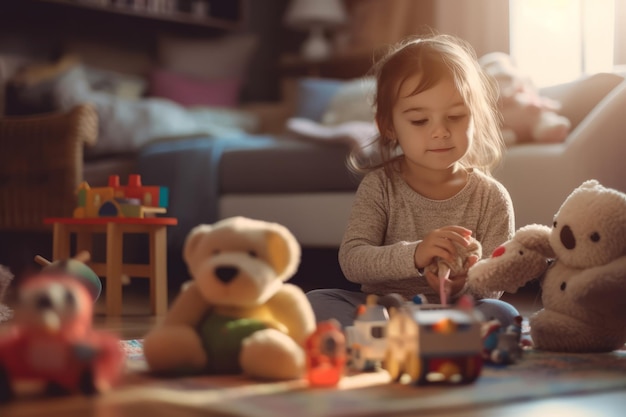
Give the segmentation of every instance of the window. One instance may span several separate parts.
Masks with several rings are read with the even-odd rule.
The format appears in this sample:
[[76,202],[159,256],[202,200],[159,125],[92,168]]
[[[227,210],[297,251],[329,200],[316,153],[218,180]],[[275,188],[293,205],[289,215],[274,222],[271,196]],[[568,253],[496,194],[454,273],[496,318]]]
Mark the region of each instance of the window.
[[510,0],[510,53],[520,70],[529,75],[535,84],[539,87],[573,80],[587,74],[612,71],[616,64],[616,34],[615,29],[617,4],[624,0]]

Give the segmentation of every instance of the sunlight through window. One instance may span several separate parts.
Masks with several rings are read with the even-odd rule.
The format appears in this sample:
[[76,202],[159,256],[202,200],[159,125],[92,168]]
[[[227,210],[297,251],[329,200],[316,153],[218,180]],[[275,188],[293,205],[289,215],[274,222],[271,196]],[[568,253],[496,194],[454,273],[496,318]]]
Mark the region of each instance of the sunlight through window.
[[510,52],[519,68],[530,76],[534,83],[539,87],[569,81],[587,74],[612,71],[614,66],[615,34],[615,0],[510,0]]

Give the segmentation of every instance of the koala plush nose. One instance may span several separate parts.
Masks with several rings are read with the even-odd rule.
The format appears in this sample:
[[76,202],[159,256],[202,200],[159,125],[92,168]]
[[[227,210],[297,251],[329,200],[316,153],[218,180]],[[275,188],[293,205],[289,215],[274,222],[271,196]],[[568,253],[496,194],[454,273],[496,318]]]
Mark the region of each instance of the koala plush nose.
[[222,266],[224,267],[217,267],[215,270],[215,274],[219,280],[223,282],[224,283],[228,283],[234,279],[234,278],[238,273],[238,268],[234,267],[226,266]]
[[562,229],[560,233],[560,239],[565,248],[569,250],[573,249],[576,245],[576,241],[573,233],[572,232],[570,227],[566,225]]
[[505,247],[503,246],[498,246],[493,252],[491,256],[494,258],[498,257],[504,254],[505,252]]

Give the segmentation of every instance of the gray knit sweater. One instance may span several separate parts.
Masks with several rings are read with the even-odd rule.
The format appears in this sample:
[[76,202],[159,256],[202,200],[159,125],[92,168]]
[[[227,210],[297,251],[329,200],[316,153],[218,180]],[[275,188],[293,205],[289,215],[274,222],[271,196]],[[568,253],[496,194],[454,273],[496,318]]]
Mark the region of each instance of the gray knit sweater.
[[[425,278],[419,277],[414,264],[414,253],[418,244],[426,233],[436,228],[457,224],[473,231],[473,235],[483,246],[483,256],[488,257],[497,246],[511,238],[514,232],[514,211],[508,191],[499,182],[477,170],[472,170],[469,174],[467,183],[461,191],[451,198],[444,200],[427,199],[410,188],[398,174],[389,179],[382,168],[366,174],[357,191],[350,218],[339,252],[339,262],[347,279],[360,284],[363,292],[381,295],[396,292],[409,299],[418,294],[425,294],[430,302],[438,302],[438,295],[428,284]],[[496,294],[473,294],[477,298],[500,296]]]

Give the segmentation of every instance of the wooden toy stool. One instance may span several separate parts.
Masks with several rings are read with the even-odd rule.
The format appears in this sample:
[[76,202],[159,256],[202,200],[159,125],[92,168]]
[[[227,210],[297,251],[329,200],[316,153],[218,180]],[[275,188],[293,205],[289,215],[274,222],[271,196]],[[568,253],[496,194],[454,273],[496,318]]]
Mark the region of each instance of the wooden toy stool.
[[[76,252],[85,250],[92,254],[93,234],[104,233],[106,237],[106,263],[89,263],[95,273],[106,279],[106,315],[119,316],[122,312],[122,276],[141,277],[150,279],[150,290],[151,310],[153,314],[160,315],[167,312],[167,275],[166,226],[177,225],[177,219],[164,217],[136,218],[102,217],[98,218],[45,218],[43,223],[53,225],[53,260],[70,258],[70,237],[72,233],[76,233]],[[149,238],[149,264],[123,264],[123,237],[125,233],[147,234]]]

